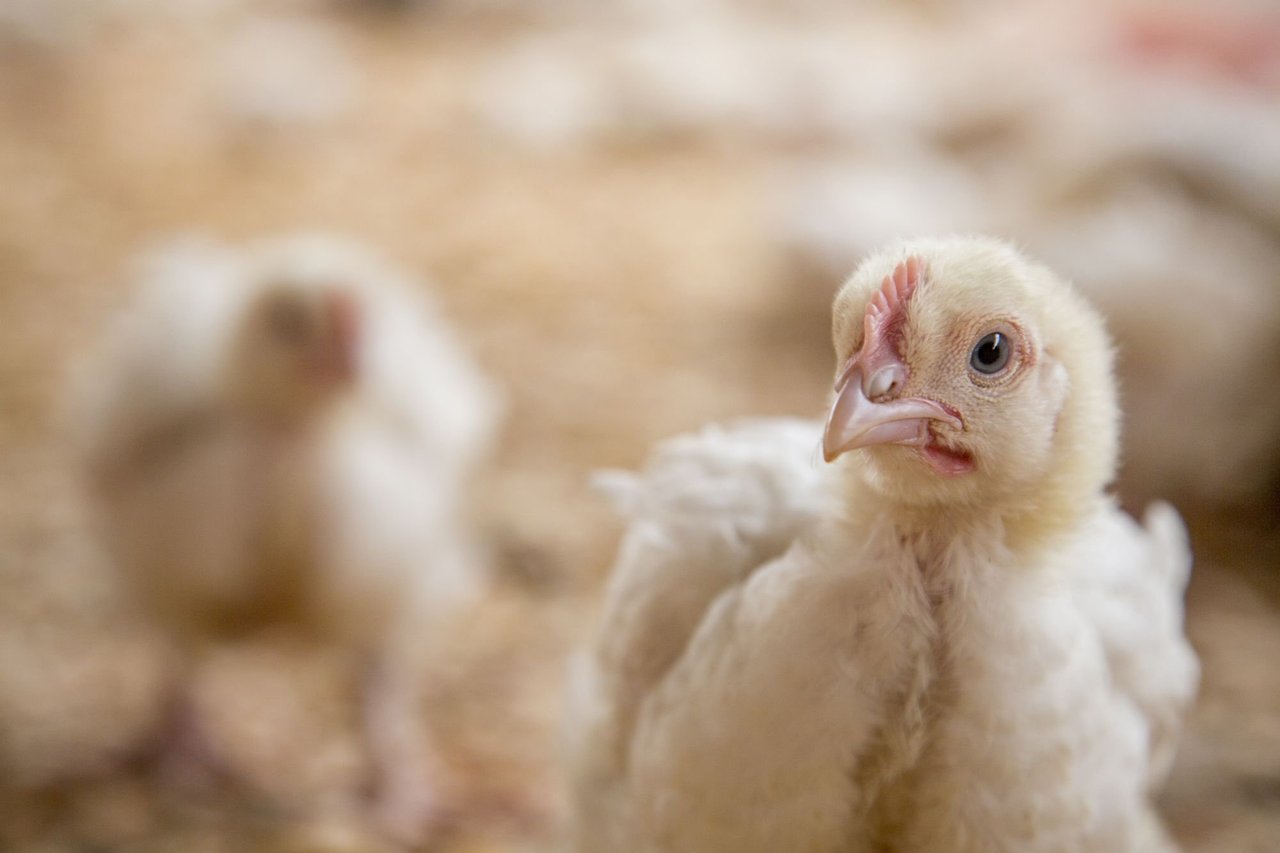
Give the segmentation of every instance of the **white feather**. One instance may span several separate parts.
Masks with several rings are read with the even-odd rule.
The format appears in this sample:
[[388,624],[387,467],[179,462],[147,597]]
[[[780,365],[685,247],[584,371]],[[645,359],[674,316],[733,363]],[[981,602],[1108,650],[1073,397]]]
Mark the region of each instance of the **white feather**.
[[1181,632],[1182,596],[1191,560],[1180,521],[1168,505],[1153,505],[1142,528],[1104,501],[1087,524],[1037,566],[1014,565],[996,530],[983,528],[946,546],[942,571],[924,572],[886,522],[856,530],[843,521],[828,476],[814,461],[820,426],[792,421],[756,421],[678,438],[661,446],[642,474],[626,484],[624,507],[630,522],[609,588],[597,645],[575,664],[570,724],[576,806],[575,849],[653,851],[862,850],[891,838],[895,850],[1156,850],[1170,846],[1146,798],[1167,771],[1180,719],[1197,684],[1196,661]]

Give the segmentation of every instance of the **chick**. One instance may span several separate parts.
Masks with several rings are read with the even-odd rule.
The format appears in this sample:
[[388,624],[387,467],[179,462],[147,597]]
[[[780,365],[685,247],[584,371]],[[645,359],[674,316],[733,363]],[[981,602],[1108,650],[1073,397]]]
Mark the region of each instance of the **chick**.
[[[270,242],[243,250],[185,244],[154,257],[138,300],[113,331],[82,388],[79,414],[85,470],[106,543],[124,580],[192,663],[219,646],[282,629],[345,649],[364,662],[364,712],[376,818],[395,838],[419,841],[439,810],[418,710],[419,653],[447,626],[477,584],[459,512],[462,488],[490,434],[495,414],[491,392],[436,318],[410,295],[408,284],[354,247],[316,236]],[[181,690],[174,733],[210,764],[225,763]]]
[[573,683],[574,843],[578,851],[1151,850],[1172,848],[1148,799],[1168,768],[1181,717],[1196,688],[1198,665],[1182,633],[1182,596],[1190,567],[1185,535],[1175,511],[1157,504],[1139,527],[1102,491],[1114,473],[1118,427],[1109,342],[1098,316],[1069,285],[999,242],[979,238],[907,242],[870,256],[839,292],[834,307],[837,390],[825,427],[770,420],[705,432],[664,445],[641,478],[611,478],[631,521],[608,592],[598,641],[578,665]]

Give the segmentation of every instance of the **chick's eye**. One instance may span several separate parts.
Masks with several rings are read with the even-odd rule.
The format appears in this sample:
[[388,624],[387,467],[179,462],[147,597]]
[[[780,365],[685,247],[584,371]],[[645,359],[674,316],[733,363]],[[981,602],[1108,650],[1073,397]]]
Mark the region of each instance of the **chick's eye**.
[[969,364],[972,369],[981,374],[990,375],[1000,372],[1008,364],[1012,351],[1012,342],[1005,334],[998,332],[993,332],[986,335],[979,340],[971,352]]

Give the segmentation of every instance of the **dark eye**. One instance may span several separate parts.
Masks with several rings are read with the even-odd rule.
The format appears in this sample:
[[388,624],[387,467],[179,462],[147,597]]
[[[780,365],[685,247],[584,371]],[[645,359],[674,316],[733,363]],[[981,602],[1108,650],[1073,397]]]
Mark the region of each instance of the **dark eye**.
[[970,356],[970,368],[981,374],[990,375],[1000,372],[1008,363],[1012,350],[1012,342],[1005,334],[998,332],[992,332],[980,339],[973,349]]

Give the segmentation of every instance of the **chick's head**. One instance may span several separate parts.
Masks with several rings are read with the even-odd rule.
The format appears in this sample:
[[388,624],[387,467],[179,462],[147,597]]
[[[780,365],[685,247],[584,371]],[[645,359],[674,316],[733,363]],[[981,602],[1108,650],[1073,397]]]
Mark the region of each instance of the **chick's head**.
[[1100,317],[1071,286],[1004,243],[977,237],[904,242],[866,258],[835,297],[832,334],[837,357],[836,393],[824,436],[824,454],[829,462],[849,453],[848,476],[892,502],[916,506],[958,506],[1069,514],[1102,489],[1114,474],[1119,430],[1110,344]]
[[360,367],[361,341],[361,307],[356,295],[341,283],[319,282],[282,278],[264,283],[248,304],[235,336],[228,364],[228,382],[231,396],[241,405],[259,415],[282,419],[304,417],[342,395],[356,383]]

